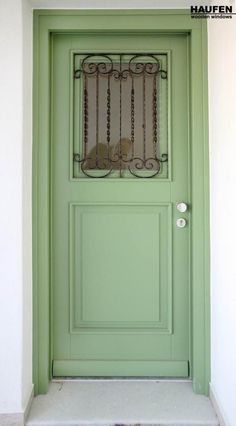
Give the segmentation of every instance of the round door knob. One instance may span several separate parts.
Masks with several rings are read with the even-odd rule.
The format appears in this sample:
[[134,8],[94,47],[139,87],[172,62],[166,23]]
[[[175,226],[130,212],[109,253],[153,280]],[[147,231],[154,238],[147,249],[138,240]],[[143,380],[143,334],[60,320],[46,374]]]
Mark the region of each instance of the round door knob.
[[185,227],[187,223],[186,219],[182,218],[178,218],[176,221],[176,224],[178,228],[183,228]]
[[176,205],[177,210],[182,213],[186,212],[188,207],[186,203],[182,202],[178,202]]

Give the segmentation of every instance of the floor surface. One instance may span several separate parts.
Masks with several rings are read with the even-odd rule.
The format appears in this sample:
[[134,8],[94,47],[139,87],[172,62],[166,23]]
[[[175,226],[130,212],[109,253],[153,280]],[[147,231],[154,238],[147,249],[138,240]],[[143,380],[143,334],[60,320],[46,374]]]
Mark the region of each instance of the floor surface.
[[193,394],[191,382],[180,381],[176,382],[151,380],[79,380],[78,381],[51,382],[48,394],[37,396],[34,400],[26,426],[65,426],[100,425],[122,425],[189,426],[220,426],[210,401],[206,396]]

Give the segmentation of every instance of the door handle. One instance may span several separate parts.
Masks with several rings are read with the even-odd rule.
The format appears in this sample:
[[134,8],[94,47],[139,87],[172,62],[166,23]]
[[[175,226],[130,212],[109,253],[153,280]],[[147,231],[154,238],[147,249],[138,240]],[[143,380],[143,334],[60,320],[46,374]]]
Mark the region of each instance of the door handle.
[[183,213],[187,211],[188,207],[188,205],[184,202],[178,202],[177,204],[176,202],[176,207],[179,212]]

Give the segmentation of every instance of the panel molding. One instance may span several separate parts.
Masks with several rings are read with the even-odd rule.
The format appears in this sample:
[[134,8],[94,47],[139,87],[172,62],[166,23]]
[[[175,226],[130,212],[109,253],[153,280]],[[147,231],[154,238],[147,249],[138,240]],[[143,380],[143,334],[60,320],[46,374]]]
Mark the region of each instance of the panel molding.
[[[173,309],[172,290],[172,269],[170,266],[172,263],[172,252],[171,243],[172,237],[171,233],[172,227],[172,208],[171,203],[155,202],[151,203],[139,202],[124,202],[120,203],[102,202],[71,202],[69,205],[69,233],[70,237],[69,246],[69,266],[70,304],[70,334],[91,333],[111,333],[111,331],[118,333],[122,331],[124,333],[141,333],[148,330],[151,334],[155,333],[168,334],[172,334],[172,313]],[[129,207],[133,207],[135,212],[124,212],[132,214],[138,212],[137,208],[155,208],[157,211],[147,211],[146,214],[156,214],[158,218],[158,225],[160,231],[160,211],[158,212],[158,208],[167,208],[167,244],[168,280],[166,301],[163,301],[161,293],[160,282],[158,283],[159,297],[159,308],[161,303],[167,305],[166,318],[159,318],[155,321],[143,321],[139,322],[135,321],[93,321],[83,319],[82,298],[82,287],[83,283],[80,282],[79,288],[80,302],[79,306],[80,310],[80,319],[75,320],[75,275],[75,257],[78,258],[74,252],[75,248],[75,243],[74,239],[75,231],[75,208],[81,208],[80,217],[80,229],[82,229],[82,224],[83,216],[86,212],[88,206],[90,213],[94,214],[99,207],[117,207],[116,213],[120,208]],[[80,280],[82,280],[81,276],[82,272],[82,267],[80,264]],[[92,206],[95,210],[90,210]],[[107,210],[103,212],[107,214]],[[81,258],[83,258],[82,251]]]

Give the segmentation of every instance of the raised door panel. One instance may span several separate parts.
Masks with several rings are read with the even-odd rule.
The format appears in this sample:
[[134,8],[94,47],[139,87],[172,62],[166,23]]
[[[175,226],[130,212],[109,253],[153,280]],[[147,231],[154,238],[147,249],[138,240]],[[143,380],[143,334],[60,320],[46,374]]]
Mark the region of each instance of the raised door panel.
[[152,329],[170,333],[172,308],[171,289],[172,278],[171,273],[171,204],[161,205],[95,205],[72,204],[70,217],[71,297],[71,331],[79,333],[91,329],[108,330],[131,329]]

